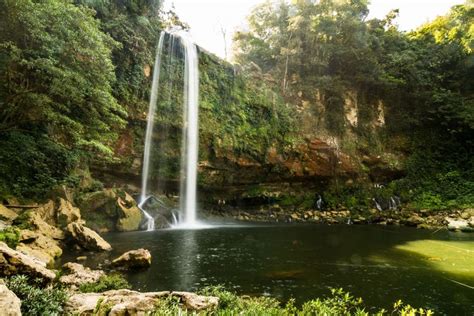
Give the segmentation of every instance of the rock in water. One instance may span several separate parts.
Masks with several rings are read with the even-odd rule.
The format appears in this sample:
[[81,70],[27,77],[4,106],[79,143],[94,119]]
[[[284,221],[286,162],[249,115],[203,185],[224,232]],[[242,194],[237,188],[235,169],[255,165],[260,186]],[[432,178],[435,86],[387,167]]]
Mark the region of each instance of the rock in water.
[[79,204],[83,216],[89,223],[91,227],[97,231],[131,231],[138,230],[143,217],[142,213],[138,207],[136,202],[129,194],[122,190],[114,189],[109,189],[87,194],[83,196]]
[[448,225],[448,230],[455,231],[459,231],[470,232],[474,229],[471,229],[471,228],[468,221],[463,219],[453,219],[448,217],[444,219],[447,221]]
[[159,300],[171,297],[178,298],[183,308],[191,311],[212,310],[218,306],[218,298],[210,296],[201,296],[194,293],[182,292],[152,292],[144,293],[128,290],[115,290],[102,293],[85,293],[72,295],[66,304],[65,309],[65,314],[91,315],[94,313],[101,315],[101,311],[107,310],[109,316],[128,315],[145,315],[153,311]]
[[142,211],[138,207],[135,200],[126,192],[124,198],[118,197],[117,201],[118,209],[118,216],[119,216],[117,224],[117,229],[120,231],[131,231],[138,230],[140,224],[142,220]]
[[128,251],[112,261],[112,265],[121,269],[129,270],[130,269],[140,269],[149,267],[151,264],[151,253],[147,250],[142,248],[137,250]]
[[109,243],[107,242],[99,235],[94,231],[89,228],[85,227],[82,223],[78,222],[72,222],[67,227],[67,231],[76,242],[82,247],[89,250],[97,250],[108,251],[112,249]]
[[47,268],[45,263],[37,259],[24,254],[18,251],[14,250],[10,248],[4,243],[0,241],[0,276],[8,276],[18,274],[25,274],[30,276],[34,278],[38,278],[42,279],[46,283],[52,282],[55,278],[55,273]]
[[21,316],[21,309],[20,311],[21,304],[20,299],[11,291],[5,285],[1,279],[0,282],[0,314],[6,316]]
[[80,264],[70,262],[63,265],[63,270],[65,274],[59,279],[60,282],[69,286],[78,287],[83,284],[97,282],[101,276],[103,276],[106,274],[101,270],[93,270]]

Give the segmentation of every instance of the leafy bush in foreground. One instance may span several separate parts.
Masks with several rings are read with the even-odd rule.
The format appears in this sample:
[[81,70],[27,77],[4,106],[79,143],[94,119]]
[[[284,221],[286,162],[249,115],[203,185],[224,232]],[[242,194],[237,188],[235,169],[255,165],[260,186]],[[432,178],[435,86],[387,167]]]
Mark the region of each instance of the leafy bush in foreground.
[[61,288],[57,287],[41,288],[39,280],[30,280],[27,276],[21,275],[16,275],[7,280],[7,287],[19,297],[21,301],[21,309],[22,315],[29,316],[33,316],[46,315],[51,316],[62,315],[63,311],[63,307],[67,299],[67,293]]
[[[307,302],[300,308],[296,307],[293,299],[288,302],[283,308],[277,299],[266,297],[258,297],[238,296],[220,286],[206,288],[198,293],[202,295],[215,296],[219,298],[219,305],[216,310],[208,311],[203,311],[199,313],[183,310],[178,299],[171,297],[162,300],[157,304],[154,315],[218,315],[227,316],[236,315],[245,316],[268,315],[272,316],[309,315],[342,316],[361,316],[370,315],[364,308],[362,299],[353,297],[350,293],[345,292],[341,289],[332,289],[329,297],[315,299]],[[410,316],[425,315],[429,316],[434,314],[432,311],[425,309],[416,309],[399,301],[394,304],[393,311],[389,312],[383,310],[370,314],[376,316],[391,315]]]
[[87,283],[80,286],[79,290],[83,293],[99,293],[111,290],[126,289],[130,289],[131,287],[127,281],[122,275],[118,274],[112,274],[110,275],[106,275],[101,277],[97,282],[91,283]]

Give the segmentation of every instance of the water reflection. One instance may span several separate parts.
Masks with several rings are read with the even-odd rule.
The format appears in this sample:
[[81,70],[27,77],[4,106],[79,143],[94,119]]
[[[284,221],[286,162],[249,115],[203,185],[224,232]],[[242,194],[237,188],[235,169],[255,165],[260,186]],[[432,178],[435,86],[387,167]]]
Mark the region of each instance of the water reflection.
[[153,258],[152,267],[146,271],[129,275],[129,279],[136,289],[153,291],[166,290],[183,290],[192,291],[208,285],[221,284],[242,294],[257,295],[269,294],[283,301],[293,297],[299,302],[328,294],[330,287],[341,287],[365,299],[368,305],[390,308],[394,301],[400,299],[412,305],[429,307],[436,310],[437,314],[464,315],[474,310],[474,291],[451,280],[472,286],[474,282],[474,236],[466,234],[456,234],[441,232],[434,235],[430,231],[402,228],[385,228],[370,226],[317,226],[286,225],[282,226],[227,227],[195,230],[165,230],[148,233],[111,234],[104,237],[114,246],[114,256],[130,249],[144,247],[151,251]]
[[187,289],[194,288],[197,280],[196,268],[200,265],[199,245],[196,242],[196,230],[183,230],[181,236],[181,241],[176,244],[176,255],[180,258],[180,262],[175,266],[176,271],[174,272],[178,278],[178,284],[180,289]]

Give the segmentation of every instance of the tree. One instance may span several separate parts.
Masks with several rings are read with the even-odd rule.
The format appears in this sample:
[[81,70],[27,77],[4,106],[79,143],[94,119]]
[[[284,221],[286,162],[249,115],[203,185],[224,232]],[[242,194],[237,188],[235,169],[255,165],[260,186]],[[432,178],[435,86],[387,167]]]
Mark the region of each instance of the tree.
[[114,67],[111,60],[111,50],[118,44],[99,30],[99,22],[93,18],[94,12],[84,7],[78,7],[69,2],[58,0],[35,1],[27,0],[5,0],[0,3],[0,80],[3,84],[0,88],[0,132],[4,133],[15,130],[27,130],[40,129],[57,142],[71,148],[82,148],[104,154],[112,153],[108,147],[116,129],[123,125],[126,113],[112,95],[112,85],[114,81]]

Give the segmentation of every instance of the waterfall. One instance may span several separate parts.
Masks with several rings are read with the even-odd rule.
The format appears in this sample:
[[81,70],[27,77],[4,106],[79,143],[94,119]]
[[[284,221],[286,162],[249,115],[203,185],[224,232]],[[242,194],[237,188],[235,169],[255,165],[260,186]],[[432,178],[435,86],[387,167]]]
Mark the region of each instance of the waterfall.
[[316,202],[317,209],[320,210],[322,209],[322,201],[323,203],[321,195],[318,194],[318,198]]
[[146,222],[147,231],[151,231],[155,230],[155,221],[153,217],[143,208],[144,204],[151,198],[151,196],[147,198],[146,198],[139,203],[138,205],[139,209],[143,212],[144,216],[145,216]]
[[389,200],[389,210],[397,210],[400,206],[401,205],[400,198],[396,196],[391,196]]
[[374,203],[377,210],[381,212],[383,210],[381,206],[375,198],[372,199]]
[[[145,202],[156,190],[151,185],[150,180],[158,178],[156,182],[162,181],[160,173],[151,174],[150,162],[153,157],[153,139],[156,113],[159,93],[167,92],[169,97],[168,104],[172,104],[171,96],[173,92],[173,78],[175,78],[173,66],[173,58],[178,59],[184,54],[184,78],[183,101],[182,143],[181,152],[180,181],[180,212],[178,226],[196,226],[197,168],[198,159],[199,131],[198,119],[199,111],[199,76],[197,47],[185,33],[179,32],[168,33],[162,32],[158,43],[153,76],[153,80],[146,127],[142,177],[142,187],[139,206],[147,220],[147,230],[154,230],[154,219],[144,208]],[[166,64],[169,78],[167,85],[160,87],[160,71],[162,64],[164,45],[165,40],[169,42],[168,55],[169,59]],[[179,43],[182,52],[175,49],[175,43]],[[160,187],[161,183],[156,183],[154,187]],[[161,145],[158,152],[163,151]],[[160,164],[165,162],[159,160]]]
[[183,224],[187,226],[191,226],[196,224],[196,198],[198,151],[199,140],[198,139],[199,130],[198,123],[199,78],[197,49],[194,43],[193,44],[187,36],[181,37],[185,53],[185,76],[183,117],[184,117],[183,131],[184,143],[183,157],[185,162],[181,166],[181,174],[185,184],[180,193],[181,206],[184,213]]
[[147,122],[145,138],[144,154],[142,172],[142,188],[140,198],[140,203],[143,203],[147,199],[149,173],[151,150],[153,144],[152,141],[156,108],[158,96],[158,92],[160,72],[162,55],[165,33],[163,31],[160,35],[159,42],[157,48],[157,52],[155,60],[155,65],[153,73],[153,77],[151,93],[147,118]]
[[155,229],[155,225],[154,218],[142,207],[147,200],[148,185],[150,168],[150,156],[153,143],[152,142],[153,133],[156,108],[158,96],[158,92],[161,63],[161,57],[162,53],[165,34],[163,31],[160,35],[155,61],[155,65],[153,73],[153,77],[151,93],[147,118],[147,123],[145,139],[144,153],[142,175],[142,186],[139,204],[139,208],[143,213],[146,219],[147,231],[151,231]]

